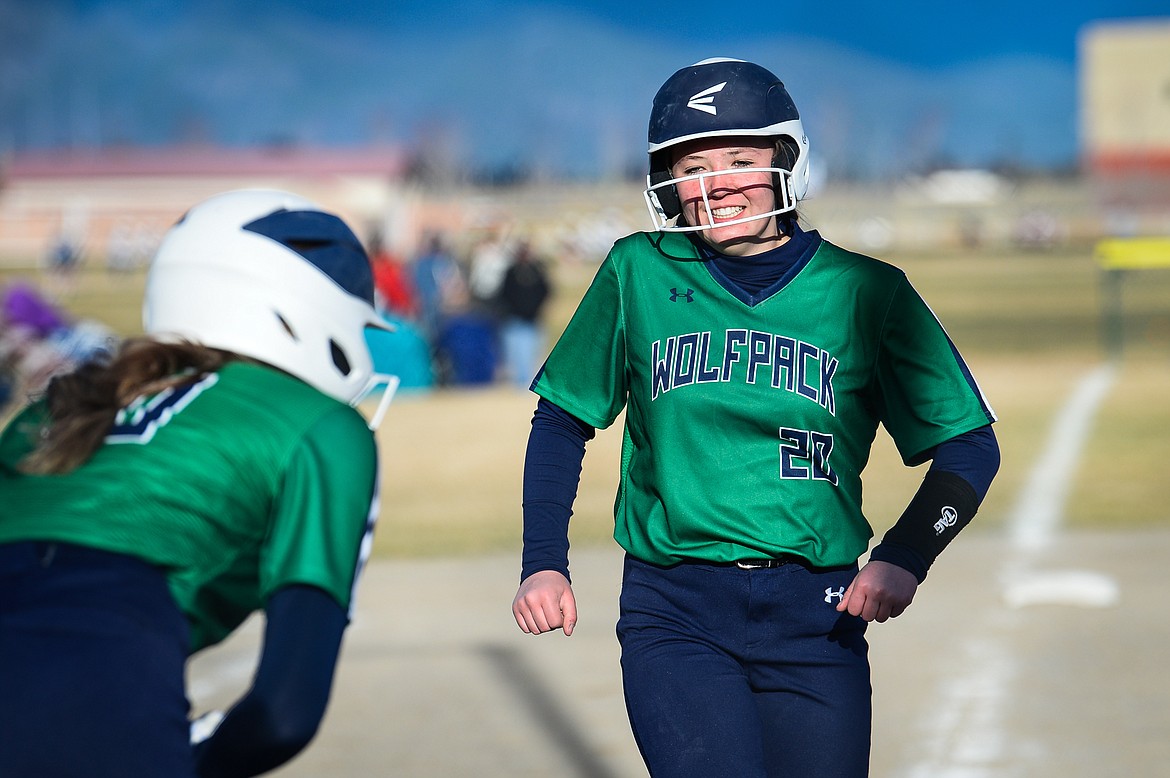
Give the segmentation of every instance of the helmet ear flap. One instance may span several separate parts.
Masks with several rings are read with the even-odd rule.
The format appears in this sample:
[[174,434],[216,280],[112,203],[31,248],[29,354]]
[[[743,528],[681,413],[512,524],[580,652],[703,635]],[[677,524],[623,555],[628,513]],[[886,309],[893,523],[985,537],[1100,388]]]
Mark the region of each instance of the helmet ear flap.
[[[682,212],[681,203],[676,186],[672,184],[654,190],[654,193],[663,212],[667,218],[674,218]],[[652,187],[669,180],[673,177],[669,170],[659,170],[650,174],[649,179]]]
[[[799,150],[794,141],[784,135],[776,139],[772,166],[793,172],[799,155]],[[773,191],[779,192],[788,186],[783,176],[778,173],[773,173]],[[793,192],[793,200],[796,197]]]
[[780,136],[776,141],[776,150],[774,154],[773,166],[783,168],[792,172],[799,156],[799,149],[797,145],[793,140],[786,136]]

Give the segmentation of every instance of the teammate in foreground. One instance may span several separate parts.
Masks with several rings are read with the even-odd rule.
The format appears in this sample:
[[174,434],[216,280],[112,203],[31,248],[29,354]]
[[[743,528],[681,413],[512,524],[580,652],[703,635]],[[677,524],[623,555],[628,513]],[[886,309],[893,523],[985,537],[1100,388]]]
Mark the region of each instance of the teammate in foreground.
[[[673,73],[657,93],[650,116],[648,203],[656,229],[617,241],[532,387],[539,396],[524,466],[524,562],[513,614],[524,632],[573,631],[578,616],[569,577],[567,530],[587,440],[626,413],[614,536],[626,554],[618,628],[627,709],[636,741],[652,776],[866,776],[868,769],[872,701],[865,626],[902,614],[938,554],[973,517],[999,465],[993,413],[942,327],[899,269],[834,245],[798,224],[796,208],[808,186],[808,144],[796,107],[778,77],[753,63],[717,58]],[[916,495],[858,572],[873,533],[862,511],[861,476],[879,423],[891,434],[907,466],[932,462]]]
[[[364,336],[366,327],[378,327],[368,258],[355,235],[339,218],[292,194],[247,189],[218,195],[194,207],[166,236],[149,272],[143,311],[147,337],[129,340],[108,364],[91,363],[53,381],[44,398],[25,409],[0,435],[0,773],[9,776],[244,776],[265,773],[295,756],[312,738],[324,713],[359,571],[367,553],[377,506],[377,454],[373,432],[353,406],[376,380]],[[192,747],[184,675],[188,655],[222,640],[257,608],[266,613],[263,649],[253,684],[208,738]]]

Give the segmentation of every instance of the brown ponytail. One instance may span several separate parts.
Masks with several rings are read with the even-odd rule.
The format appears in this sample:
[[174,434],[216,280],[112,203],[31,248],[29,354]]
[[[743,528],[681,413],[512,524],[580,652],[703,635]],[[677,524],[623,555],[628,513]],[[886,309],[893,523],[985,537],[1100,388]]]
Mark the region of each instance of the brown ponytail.
[[66,473],[85,463],[101,445],[115,418],[117,411],[138,397],[196,381],[203,375],[217,370],[236,356],[187,341],[162,342],[147,338],[135,338],[125,341],[111,360],[85,363],[72,372],[53,378],[48,385],[45,398],[48,414],[46,425],[40,429],[36,447],[20,463],[20,472],[42,475]]

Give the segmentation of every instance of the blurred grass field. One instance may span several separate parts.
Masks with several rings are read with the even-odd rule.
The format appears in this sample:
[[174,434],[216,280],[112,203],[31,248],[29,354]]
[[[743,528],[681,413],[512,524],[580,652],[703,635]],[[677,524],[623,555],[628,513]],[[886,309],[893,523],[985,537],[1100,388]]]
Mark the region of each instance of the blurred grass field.
[[[972,530],[996,528],[1009,513],[1058,411],[1080,379],[1108,356],[1102,343],[1101,274],[1087,250],[1044,253],[959,251],[894,259],[931,305],[966,358],[1000,419],[996,429],[1003,455],[1002,468]],[[523,455],[535,396],[503,386],[404,394],[396,398],[379,433],[384,471],[381,518],[374,551],[381,556],[457,555],[520,549],[520,485]],[[1124,343],[1118,378],[1095,423],[1065,513],[1069,526],[1123,528],[1170,524],[1170,510],[1161,490],[1170,460],[1170,271],[1133,272],[1125,281]],[[83,267],[65,284],[32,271],[0,270],[0,284],[18,275],[53,290],[73,317],[93,317],[123,334],[140,333],[140,301],[145,278],[140,273],[115,275]],[[590,442],[570,536],[575,546],[609,542],[621,432],[616,426]],[[886,434],[881,430],[865,478],[867,514],[879,535],[896,517],[920,481],[923,470],[903,468]],[[553,267],[557,293],[548,316],[550,335],[560,332],[595,271],[588,264],[566,263]]]

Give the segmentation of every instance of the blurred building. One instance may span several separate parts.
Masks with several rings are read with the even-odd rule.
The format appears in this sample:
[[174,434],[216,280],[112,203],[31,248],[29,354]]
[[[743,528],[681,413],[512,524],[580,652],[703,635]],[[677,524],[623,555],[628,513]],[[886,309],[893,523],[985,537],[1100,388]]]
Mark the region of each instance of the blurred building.
[[55,246],[67,243],[87,258],[110,263],[111,269],[127,269],[149,258],[163,233],[194,203],[224,190],[248,187],[272,187],[296,192],[342,215],[360,233],[402,234],[393,220],[406,213],[405,158],[394,148],[351,150],[284,148],[260,149],[190,148],[123,148],[82,151],[63,150],[21,154],[0,161],[0,264],[38,265]]
[[1098,22],[1084,28],[1079,39],[1080,131],[1083,169],[1093,188],[1098,203],[1107,213],[1111,232],[1118,234],[1170,234],[1170,18]]
[[246,187],[274,187],[302,195],[343,216],[364,241],[378,236],[397,256],[412,257],[427,235],[444,234],[460,256],[491,230],[515,230],[552,257],[599,262],[617,237],[647,225],[640,184],[619,182],[591,185],[551,183],[535,187],[474,188],[422,186],[409,176],[410,161],[399,149],[234,149],[200,147],[196,148],[131,148],[23,153],[0,159],[0,266],[47,267],[60,244],[67,243],[80,252],[82,262],[118,270],[143,265],[152,255],[161,236],[191,205],[217,192]]

